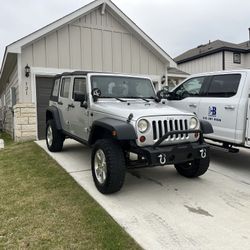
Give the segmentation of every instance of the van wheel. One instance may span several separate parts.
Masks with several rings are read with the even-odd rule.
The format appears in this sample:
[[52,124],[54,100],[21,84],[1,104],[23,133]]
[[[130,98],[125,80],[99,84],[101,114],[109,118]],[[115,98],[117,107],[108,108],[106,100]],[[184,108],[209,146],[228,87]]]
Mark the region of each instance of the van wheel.
[[47,148],[52,152],[58,152],[62,150],[65,137],[60,131],[56,129],[55,121],[53,120],[48,120],[46,126],[46,140]]
[[192,178],[200,176],[204,174],[208,169],[210,160],[209,161],[209,157],[205,158],[207,159],[198,159],[191,161],[193,162],[188,162],[179,164],[175,164],[175,167],[178,173],[183,176],[188,178]]
[[101,139],[103,140],[98,140],[94,146],[92,153],[91,166],[92,164],[92,175],[96,186],[99,191],[104,194],[109,194],[114,193],[120,190],[123,185],[125,177],[126,169],[125,160],[124,156],[123,151],[120,145],[114,141],[110,139]]

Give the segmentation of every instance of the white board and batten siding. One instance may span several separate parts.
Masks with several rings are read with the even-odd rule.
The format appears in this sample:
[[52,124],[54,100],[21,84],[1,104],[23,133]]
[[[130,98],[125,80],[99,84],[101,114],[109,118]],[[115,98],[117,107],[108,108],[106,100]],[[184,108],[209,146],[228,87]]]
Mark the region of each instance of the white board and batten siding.
[[178,67],[181,70],[186,72],[190,74],[194,74],[198,73],[215,71],[222,70],[222,52],[220,52],[218,53],[206,56],[187,62],[179,64]]
[[234,53],[232,52],[226,51],[225,54],[225,69],[227,70],[236,69],[240,69],[249,68],[250,63],[250,59],[248,54],[245,54],[241,53],[241,63],[234,63]]
[[[24,68],[27,63],[32,67],[50,68],[80,70],[88,70],[119,73],[136,74],[160,76],[166,74],[166,65],[141,41],[130,31],[126,24],[122,24],[106,9],[105,14],[101,15],[101,8],[98,8],[86,15],[81,17],[73,22],[64,26],[39,40],[32,43],[22,49],[22,64]],[[26,97],[27,101],[31,101],[31,93]],[[23,75],[23,81],[27,81]]]
[[13,119],[12,105],[11,88],[15,88],[16,96],[16,102],[20,101],[19,100],[19,93],[18,80],[18,76],[17,67],[15,67],[12,72],[9,78],[9,82],[6,87],[1,96],[0,95],[1,101],[0,110],[1,116],[0,114],[0,119],[3,119],[5,112],[5,121],[4,128],[8,133],[12,134],[13,132]]

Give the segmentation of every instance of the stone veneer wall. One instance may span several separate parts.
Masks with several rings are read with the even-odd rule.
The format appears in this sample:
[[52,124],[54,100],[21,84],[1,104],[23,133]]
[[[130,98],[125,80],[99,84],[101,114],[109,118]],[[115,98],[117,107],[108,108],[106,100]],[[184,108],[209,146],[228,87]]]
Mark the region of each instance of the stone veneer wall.
[[15,141],[23,141],[32,140],[36,139],[37,124],[36,109],[35,104],[29,103],[24,103],[20,104],[16,104],[14,107],[14,127]]

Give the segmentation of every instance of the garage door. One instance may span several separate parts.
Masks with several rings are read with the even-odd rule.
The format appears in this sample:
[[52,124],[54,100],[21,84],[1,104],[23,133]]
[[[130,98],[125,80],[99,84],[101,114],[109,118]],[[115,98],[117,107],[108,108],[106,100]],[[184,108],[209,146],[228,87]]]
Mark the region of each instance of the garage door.
[[53,83],[53,78],[45,77],[37,77],[36,80],[36,88],[37,104],[37,108],[38,128],[38,137],[39,139],[43,139],[45,138],[46,120],[46,108],[48,107],[49,101],[50,96]]

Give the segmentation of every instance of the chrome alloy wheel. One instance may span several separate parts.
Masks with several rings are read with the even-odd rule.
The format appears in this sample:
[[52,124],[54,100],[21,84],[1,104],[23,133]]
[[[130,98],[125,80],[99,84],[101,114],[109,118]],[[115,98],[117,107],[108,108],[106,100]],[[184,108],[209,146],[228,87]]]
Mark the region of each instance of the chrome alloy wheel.
[[51,147],[53,142],[53,136],[52,127],[50,126],[48,126],[47,131],[47,141],[49,146]]
[[107,176],[107,169],[106,158],[104,153],[103,150],[99,149],[95,152],[94,164],[95,175],[97,179],[100,184],[104,184],[106,180]]

